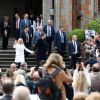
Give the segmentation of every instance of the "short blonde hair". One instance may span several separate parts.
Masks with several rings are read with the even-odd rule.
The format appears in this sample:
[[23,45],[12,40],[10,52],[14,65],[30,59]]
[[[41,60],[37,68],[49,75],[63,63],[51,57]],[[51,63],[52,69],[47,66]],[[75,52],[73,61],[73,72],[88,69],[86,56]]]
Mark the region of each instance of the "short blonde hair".
[[21,38],[18,39],[18,44],[24,44],[23,39]]
[[78,93],[74,95],[73,100],[85,100],[87,96],[87,94],[83,92],[78,92]]
[[13,94],[13,99],[16,100],[31,100],[30,97],[30,92],[28,88],[24,86],[19,86],[15,88]]
[[93,92],[85,99],[88,100],[100,100],[100,93],[98,92]]
[[52,67],[53,64],[59,67],[61,67],[63,59],[62,56],[58,55],[60,54],[55,53],[51,53],[47,60],[46,59],[46,63],[44,65],[45,69],[46,68]]

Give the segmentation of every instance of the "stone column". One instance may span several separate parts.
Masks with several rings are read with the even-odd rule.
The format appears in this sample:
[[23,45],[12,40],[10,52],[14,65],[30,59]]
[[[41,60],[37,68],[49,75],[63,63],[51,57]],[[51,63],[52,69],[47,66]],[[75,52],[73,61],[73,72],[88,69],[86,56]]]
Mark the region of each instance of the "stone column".
[[55,12],[54,18],[54,22],[55,30],[57,31],[59,29],[60,21],[59,17],[60,13],[60,0],[55,0],[55,5],[54,14]]
[[43,0],[43,25],[46,25],[47,24],[47,20],[50,19],[50,10],[52,6],[52,0]]
[[55,24],[56,30],[58,30],[60,25],[63,25],[64,26],[64,30],[67,31],[73,30],[72,29],[72,0],[55,0]]
[[81,0],[81,11],[83,15],[81,26],[81,28],[86,29],[87,27],[88,22],[92,20],[94,17],[94,0]]

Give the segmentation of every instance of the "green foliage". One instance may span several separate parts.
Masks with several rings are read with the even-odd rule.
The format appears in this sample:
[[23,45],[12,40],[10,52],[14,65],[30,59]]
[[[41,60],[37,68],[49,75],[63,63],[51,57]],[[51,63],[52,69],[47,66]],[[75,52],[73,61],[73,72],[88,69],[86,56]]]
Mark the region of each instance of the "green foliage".
[[96,32],[100,32],[100,18],[98,18],[98,19],[90,21],[88,24],[88,29],[91,30],[95,30]]
[[77,35],[78,39],[78,41],[83,42],[84,42],[85,38],[85,34],[84,30],[80,29],[76,29],[72,30],[70,33],[69,31],[68,36],[70,40],[73,35]]

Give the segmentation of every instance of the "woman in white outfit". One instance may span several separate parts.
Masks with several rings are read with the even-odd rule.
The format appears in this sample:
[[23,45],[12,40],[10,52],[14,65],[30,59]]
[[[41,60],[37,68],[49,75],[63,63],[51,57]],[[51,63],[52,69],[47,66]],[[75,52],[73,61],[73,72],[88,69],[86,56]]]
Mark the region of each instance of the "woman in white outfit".
[[15,42],[14,46],[13,44],[13,49],[14,47],[16,51],[14,52],[16,52],[15,59],[15,63],[21,63],[25,62],[25,58],[24,51],[25,50],[30,53],[34,54],[34,51],[32,51],[26,48],[25,46],[22,38],[19,38],[17,42]]

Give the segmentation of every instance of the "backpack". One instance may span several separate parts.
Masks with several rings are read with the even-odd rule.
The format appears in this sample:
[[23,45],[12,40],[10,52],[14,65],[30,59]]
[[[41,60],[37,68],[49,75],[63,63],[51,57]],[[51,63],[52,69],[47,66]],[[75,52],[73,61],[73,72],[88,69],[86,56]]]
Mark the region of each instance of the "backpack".
[[47,70],[46,73],[44,76],[44,77],[41,78],[38,84],[38,90],[39,98],[42,100],[61,100],[61,91],[56,85],[54,80],[55,76],[62,70],[60,68],[56,68],[56,72],[55,70],[52,74],[48,74]]

